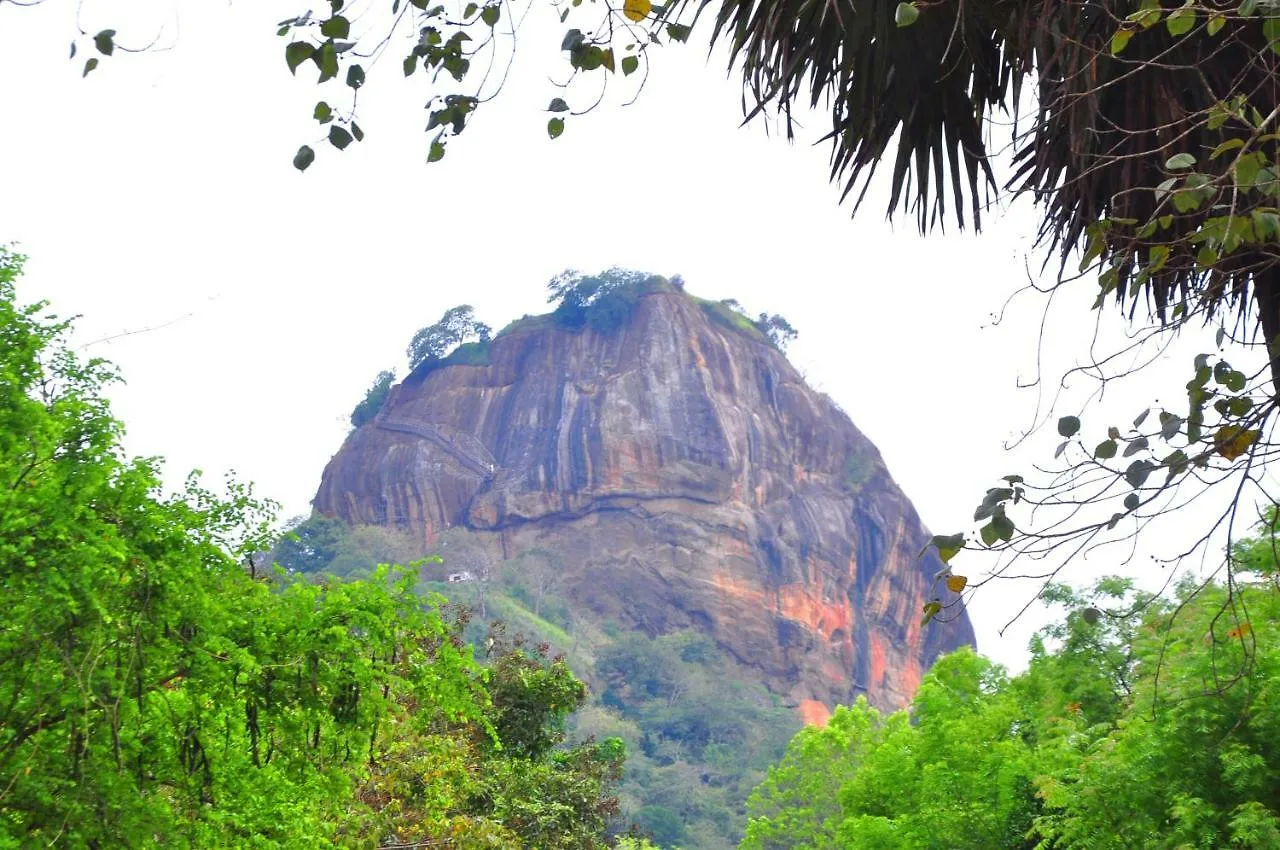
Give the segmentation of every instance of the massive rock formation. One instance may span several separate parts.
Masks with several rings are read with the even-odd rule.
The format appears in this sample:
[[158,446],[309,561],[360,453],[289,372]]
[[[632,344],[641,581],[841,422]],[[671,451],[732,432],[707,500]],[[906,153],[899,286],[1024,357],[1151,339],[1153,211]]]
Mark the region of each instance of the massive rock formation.
[[488,344],[487,364],[423,368],[394,388],[377,420],[353,431],[326,469],[314,504],[318,512],[354,523],[399,524],[419,533],[427,550],[444,529],[463,527],[499,560],[536,548],[556,553],[570,599],[602,616],[654,634],[689,626],[704,631],[812,720],[821,720],[827,707],[863,694],[883,709],[904,706],[933,658],[974,638],[959,605],[946,610],[952,621],[920,626],[921,607],[937,593],[947,604],[956,600],[932,580],[942,566],[933,553],[918,557],[929,536],[873,446],[831,400],[809,388],[777,349],[683,293],[664,286],[640,299],[625,324],[609,333],[559,328],[547,318],[518,323]]

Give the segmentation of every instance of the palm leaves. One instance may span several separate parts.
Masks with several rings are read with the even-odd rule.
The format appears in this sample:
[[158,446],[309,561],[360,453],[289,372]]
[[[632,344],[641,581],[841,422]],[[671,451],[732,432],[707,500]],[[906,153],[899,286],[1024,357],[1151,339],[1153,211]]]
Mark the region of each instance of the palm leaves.
[[982,138],[984,113],[1003,104],[1013,77],[999,60],[999,46],[972,16],[958,18],[953,5],[932,7],[910,29],[895,25],[896,0],[724,0],[716,9],[714,39],[729,38],[733,60],[741,65],[746,87],[756,102],[751,115],[773,104],[786,116],[789,135],[791,104],[807,100],[812,107],[827,102],[833,126],[825,138],[833,141],[831,179],[843,182],[846,197],[866,181],[886,156],[896,136],[901,138],[893,159],[893,197],[889,208],[908,207],[916,216],[922,230],[944,219],[948,191],[956,220],[964,226],[967,207],[975,225],[980,222],[980,191],[996,187]]
[[[1258,18],[1253,9],[1209,6],[1162,7],[1157,0],[1038,0],[918,0],[907,28],[895,25],[896,0],[702,0],[715,11],[715,39],[728,39],[733,63],[740,65],[754,114],[772,106],[789,121],[793,104],[826,105],[831,113],[831,177],[861,201],[870,177],[883,161],[892,161],[890,213],[910,211],[922,233],[950,218],[980,227],[982,207],[998,194],[1033,196],[1042,211],[1040,240],[1066,259],[1077,248],[1107,264],[1102,285],[1125,305],[1144,301],[1161,321],[1182,321],[1195,314],[1210,320],[1233,308],[1245,317],[1251,285],[1260,304],[1277,303],[1261,319],[1268,341],[1280,334],[1280,278],[1272,284],[1280,226],[1266,234],[1257,213],[1273,209],[1280,192],[1280,173],[1272,172],[1273,187],[1240,185],[1237,156],[1210,157],[1224,147],[1263,154],[1258,163],[1275,162],[1274,120],[1280,97],[1277,57],[1268,47],[1280,33],[1280,23]],[[1012,125],[1013,170],[1003,186],[997,183],[987,145],[997,117],[1016,117],[1019,98],[1028,83],[1037,97],[1032,115]],[[1197,165],[1191,174],[1170,167],[1189,160]]]

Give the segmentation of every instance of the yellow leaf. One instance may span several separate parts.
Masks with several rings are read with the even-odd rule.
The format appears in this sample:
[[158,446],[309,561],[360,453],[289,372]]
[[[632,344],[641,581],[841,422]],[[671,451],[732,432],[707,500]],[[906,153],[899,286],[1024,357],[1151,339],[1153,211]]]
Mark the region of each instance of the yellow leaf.
[[1228,461],[1232,461],[1244,454],[1249,448],[1260,436],[1260,431],[1252,429],[1247,430],[1234,426],[1223,426],[1218,432],[1215,438],[1217,452]]
[[961,593],[965,588],[967,584],[967,577],[958,575],[951,575],[946,580],[946,585],[949,590],[955,593]]
[[638,22],[642,21],[649,15],[652,8],[652,4],[651,0],[625,0],[623,8],[623,13],[626,18],[634,22]]
[[1237,639],[1249,635],[1252,631],[1252,626],[1250,622],[1245,622],[1231,629],[1227,633],[1227,637],[1230,639]]

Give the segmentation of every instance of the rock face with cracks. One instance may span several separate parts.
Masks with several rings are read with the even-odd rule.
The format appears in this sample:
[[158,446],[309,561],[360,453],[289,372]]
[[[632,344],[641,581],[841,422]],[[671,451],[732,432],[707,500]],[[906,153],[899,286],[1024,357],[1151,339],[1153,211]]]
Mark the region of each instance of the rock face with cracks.
[[[918,557],[930,536],[872,445],[832,401],[809,388],[786,359],[763,339],[723,321],[682,292],[660,291],[641,297],[625,324],[610,332],[563,329],[547,319],[522,323],[490,342],[487,365],[446,365],[419,369],[393,390],[377,419],[353,431],[326,469],[314,503],[317,512],[356,524],[393,524],[413,529],[429,552],[442,530],[461,528],[495,563],[535,548],[552,553],[564,575],[561,587],[573,603],[651,635],[690,627],[709,635],[812,722],[822,722],[831,706],[865,696],[884,710],[904,706],[935,656],[975,640],[968,620],[952,594],[933,578],[943,567],[933,551]],[[920,626],[922,605],[936,597],[949,606],[934,624]]]

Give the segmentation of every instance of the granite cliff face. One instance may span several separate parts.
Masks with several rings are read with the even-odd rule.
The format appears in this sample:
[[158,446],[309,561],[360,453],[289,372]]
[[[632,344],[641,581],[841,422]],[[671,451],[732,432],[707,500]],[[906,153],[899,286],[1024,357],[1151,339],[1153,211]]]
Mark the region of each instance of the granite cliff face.
[[941,564],[933,554],[917,557],[929,536],[872,445],[828,398],[813,391],[775,348],[720,321],[683,292],[659,291],[642,297],[624,325],[611,333],[565,330],[548,321],[524,322],[490,342],[487,365],[451,365],[419,371],[394,388],[377,420],[353,431],[326,469],[314,503],[318,512],[354,523],[396,524],[414,529],[428,551],[442,530],[463,527],[497,562],[536,547],[556,554],[569,598],[601,615],[652,634],[690,627],[704,631],[813,721],[825,719],[827,707],[865,695],[883,709],[906,704],[924,671],[938,654],[974,640],[967,617],[922,628],[919,616]]

